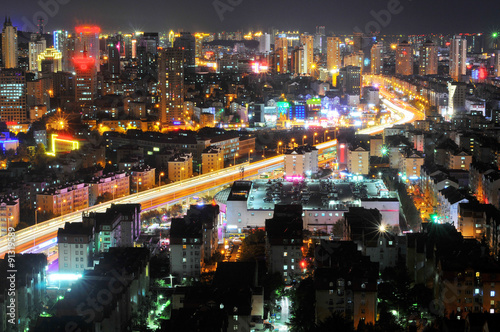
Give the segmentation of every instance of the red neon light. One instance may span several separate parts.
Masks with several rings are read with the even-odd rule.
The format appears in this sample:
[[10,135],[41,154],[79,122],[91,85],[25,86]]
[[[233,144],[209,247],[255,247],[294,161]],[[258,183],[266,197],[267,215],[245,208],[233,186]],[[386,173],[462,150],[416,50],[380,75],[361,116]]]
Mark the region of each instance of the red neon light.
[[88,70],[94,66],[95,64],[95,60],[92,58],[85,58],[81,57],[83,58],[73,58],[73,62],[75,66],[77,66],[80,70],[84,71]]
[[75,28],[77,34],[99,34],[101,31],[100,27],[96,26],[79,26]]
[[480,67],[482,68],[479,68],[478,78],[481,80],[483,80],[487,78],[488,77],[488,73],[486,69],[487,68]]

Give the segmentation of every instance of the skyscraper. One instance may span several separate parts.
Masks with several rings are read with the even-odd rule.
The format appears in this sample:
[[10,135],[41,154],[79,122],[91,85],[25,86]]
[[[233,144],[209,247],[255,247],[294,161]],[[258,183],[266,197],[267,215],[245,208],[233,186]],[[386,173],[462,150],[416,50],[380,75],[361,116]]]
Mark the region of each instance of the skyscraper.
[[384,51],[383,44],[381,43],[377,43],[372,46],[371,51],[371,74],[376,75],[381,75],[383,72],[383,65],[384,65],[383,61]]
[[285,36],[275,37],[275,58],[274,62],[275,66],[275,71],[278,73],[287,73],[288,71],[288,41],[286,37]]
[[17,69],[7,69],[0,71],[0,121],[21,123],[26,121],[27,117],[27,95],[26,76],[23,70]]
[[496,50],[494,54],[495,54],[494,59],[494,65],[495,75],[496,77],[500,77],[500,50]]
[[46,40],[38,34],[32,34],[31,36],[31,40],[29,43],[29,71],[33,73],[37,73],[38,69],[38,56],[44,52],[46,48]]
[[167,48],[160,51],[159,56],[159,84],[160,106],[160,118],[162,125],[179,125],[184,123],[183,119],[184,101],[184,69],[183,65],[184,61],[183,56],[183,51],[178,48]]
[[312,35],[301,35],[300,39],[303,46],[304,52],[304,59],[305,73],[309,75],[310,75],[315,66],[314,61],[314,36]]
[[3,67],[9,69],[18,67],[18,43],[17,28],[12,25],[10,18],[5,18],[4,26],[2,32],[2,55]]
[[467,87],[466,83],[460,82],[448,82],[448,112],[447,117],[452,118],[456,114],[465,110],[465,105],[466,91]]
[[340,46],[341,42],[340,38],[334,37],[328,37],[327,40],[327,69],[332,75],[334,71],[338,71],[341,67],[341,55]]
[[53,45],[55,49],[61,52],[62,52],[62,48],[64,47],[65,43],[65,41],[68,37],[68,32],[63,30],[56,30],[58,31],[53,31]]
[[83,107],[89,105],[91,105],[97,94],[97,70],[95,64],[95,59],[87,56],[87,52],[83,52],[82,56],[73,58],[76,75],[75,92],[75,102],[78,107]]
[[108,39],[108,71],[112,74],[119,75],[120,73],[120,49],[119,45],[120,45],[118,41],[111,38],[112,39]]
[[412,47],[407,41],[403,41],[397,46],[396,51],[396,74],[405,75],[413,75],[413,52]]
[[100,27],[96,26],[79,26],[75,28],[76,32],[75,58],[82,58],[85,51],[87,55],[86,57],[94,60],[94,65],[97,71],[100,71],[99,44],[99,35],[101,31]]
[[62,71],[62,53],[54,48],[48,48],[37,57],[37,63],[38,71],[44,73],[54,73]]
[[466,74],[467,56],[467,43],[466,39],[459,35],[454,35],[451,41],[450,52],[449,71],[450,75],[454,80],[459,81],[462,76]]
[[262,53],[269,53],[270,51],[270,43],[271,37],[268,33],[264,33],[260,36],[259,37],[259,52]]
[[174,48],[178,48],[183,51],[184,63],[184,68],[187,73],[193,74],[195,71],[196,44],[195,37],[189,32],[181,32],[180,37],[176,38],[174,42]]
[[419,73],[421,75],[436,75],[438,67],[438,58],[437,45],[432,42],[433,41],[427,40],[422,46],[420,50],[420,54]]
[[300,74],[302,73],[303,65],[303,48],[298,46],[292,50],[291,55],[291,65],[290,72],[296,74]]

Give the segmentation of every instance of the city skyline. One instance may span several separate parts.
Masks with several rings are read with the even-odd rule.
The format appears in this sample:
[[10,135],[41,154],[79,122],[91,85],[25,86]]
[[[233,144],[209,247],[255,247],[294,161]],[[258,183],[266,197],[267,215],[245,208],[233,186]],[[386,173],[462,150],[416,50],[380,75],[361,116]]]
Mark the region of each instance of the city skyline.
[[[46,31],[61,29],[71,30],[77,24],[96,24],[101,26],[104,32],[125,31],[167,31],[171,29],[182,29],[188,31],[207,31],[266,30],[273,27],[280,30],[296,30],[314,32],[317,25],[326,26],[326,33],[351,33],[356,30],[367,31],[379,30],[381,34],[404,34],[482,32],[486,33],[498,30],[495,14],[500,10],[500,3],[480,1],[465,11],[459,2],[433,2],[426,0],[415,2],[390,0],[386,2],[375,3],[364,0],[353,2],[326,2],[313,6],[303,6],[296,0],[290,2],[276,1],[270,3],[262,1],[247,2],[242,0],[227,2],[223,0],[217,0],[210,2],[197,2],[191,6],[187,6],[183,3],[176,3],[145,1],[141,8],[150,8],[144,15],[137,15],[137,10],[131,1],[108,1],[104,3],[93,0],[82,2],[55,0],[44,2],[31,0],[24,2],[11,2],[4,4],[2,14],[12,17],[13,25],[22,31],[34,30],[37,14],[41,12],[45,19]],[[481,17],[480,23],[470,17]]]

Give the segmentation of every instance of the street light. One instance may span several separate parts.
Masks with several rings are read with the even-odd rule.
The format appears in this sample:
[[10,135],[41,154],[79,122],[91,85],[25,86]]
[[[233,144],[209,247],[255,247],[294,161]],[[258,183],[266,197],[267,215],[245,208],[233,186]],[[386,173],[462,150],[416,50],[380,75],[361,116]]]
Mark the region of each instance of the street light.
[[161,172],[159,175],[159,186],[161,186],[161,179],[164,175],[164,172]]
[[313,138],[313,146],[316,142],[317,143],[316,137],[318,134],[319,133],[315,132]]
[[248,155],[248,161],[250,164],[250,156],[252,152],[253,154],[253,150],[251,150],[253,149],[249,150]]
[[140,177],[136,182],[136,192],[139,193],[139,182],[143,181],[142,180]]
[[282,144],[281,140],[279,143],[278,141],[278,154],[280,154]]
[[304,145],[304,141],[307,137],[305,134],[302,139],[302,145]]
[[326,134],[330,131],[326,130],[325,129],[324,136],[324,142],[326,142]]
[[236,158],[236,157],[240,156],[239,155],[237,152],[233,157],[233,165],[236,165],[236,160],[235,162]]
[[115,184],[113,188],[113,201],[115,199],[116,189],[118,186]]

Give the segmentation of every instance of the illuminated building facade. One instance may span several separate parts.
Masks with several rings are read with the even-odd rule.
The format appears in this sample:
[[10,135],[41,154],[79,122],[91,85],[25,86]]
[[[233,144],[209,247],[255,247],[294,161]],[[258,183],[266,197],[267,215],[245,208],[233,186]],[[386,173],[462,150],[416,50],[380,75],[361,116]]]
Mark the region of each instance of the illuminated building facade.
[[311,74],[314,66],[314,36],[312,35],[302,35],[300,38],[301,44],[303,45],[304,53],[304,73],[308,74],[309,75]]
[[120,45],[121,45],[119,41],[111,39],[108,45],[108,70],[111,74],[118,75],[120,74]]
[[60,30],[56,30],[58,31],[53,31],[53,47],[58,51],[62,52],[67,40],[68,36],[68,31]]
[[2,32],[2,55],[3,67],[7,69],[18,68],[18,41],[17,28],[12,25],[10,18],[5,18],[4,26]]
[[403,41],[397,46],[396,51],[396,74],[403,75],[413,75],[413,52],[412,47],[407,41]]
[[458,112],[464,111],[465,109],[466,90],[467,88],[466,84],[461,82],[448,82],[448,112],[447,117],[450,118]]
[[160,117],[162,125],[167,125],[171,126],[184,124],[183,112],[184,108],[184,77],[183,54],[182,50],[174,48],[162,49],[159,55],[159,83],[160,105]]
[[419,74],[424,76],[425,75],[436,75],[438,68],[438,54],[437,45],[432,42],[433,41],[428,40],[420,47],[420,53]]
[[32,35],[32,39],[29,43],[29,71],[32,73],[36,73],[39,71],[38,60],[39,55],[43,53],[46,49],[46,40],[37,35],[33,34],[35,35]]
[[96,72],[100,72],[99,49],[99,35],[101,31],[100,27],[96,26],[79,26],[74,30],[76,30],[75,57],[78,58],[83,57],[85,52],[87,53],[87,57],[93,60],[93,64],[96,70]]
[[107,174],[99,178],[92,179],[89,183],[89,203],[91,206],[96,204],[97,199],[107,194],[113,199],[126,196],[130,194],[130,179],[129,175],[124,172],[116,173],[117,174],[111,173]]
[[370,167],[370,150],[360,146],[353,148],[349,149],[348,154],[348,170],[351,174],[362,175],[368,175]]
[[302,146],[291,150],[286,151],[284,161],[285,178],[298,176],[299,177],[303,177],[307,174],[316,173],[318,170],[318,151],[315,147],[309,146]]
[[37,194],[36,205],[40,212],[50,214],[57,216],[64,215],[80,210],[84,209],[89,207],[89,188],[87,184],[80,183],[82,184],[71,184],[67,186],[59,188],[50,188],[41,194]]
[[146,167],[135,167],[131,168],[130,175],[130,185],[131,193],[135,193],[153,188],[155,185],[155,169],[148,166]]
[[381,75],[383,72],[383,64],[384,66],[383,59],[384,53],[383,44],[381,43],[377,43],[372,46],[371,51],[371,74],[376,75]]
[[466,39],[459,35],[456,35],[451,39],[450,52],[449,71],[450,75],[454,80],[459,81],[463,75],[466,75],[467,55],[467,43]]
[[0,72],[0,121],[19,123],[25,122],[27,118],[27,95],[26,76],[24,71],[16,69],[8,69]]
[[189,32],[181,32],[179,37],[175,39],[174,44],[174,48],[177,48],[183,50],[183,56],[184,62],[183,66],[186,73],[195,73],[196,42],[195,37]]
[[97,91],[97,71],[95,65],[95,59],[88,57],[87,58],[85,52],[83,57],[75,58],[73,60],[75,68],[76,75],[75,90],[75,102],[78,107],[83,107],[91,104],[96,97]]
[[327,70],[333,75],[338,74],[338,70],[342,67],[341,60],[342,62],[340,46],[341,42],[340,38],[334,37],[327,37]]
[[303,69],[303,55],[304,51],[302,47],[294,47],[296,48],[292,50],[291,55],[291,65],[290,72],[294,74],[301,74]]
[[280,37],[276,37],[275,40],[275,58],[274,62],[275,66],[274,66],[276,74],[277,73],[287,73],[288,71],[288,41],[286,37],[282,36]]
[[49,48],[45,50],[45,51],[38,55],[37,60],[38,72],[58,72],[62,71],[62,53],[54,48]]

